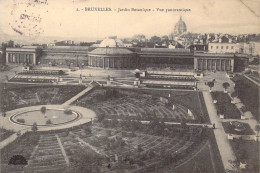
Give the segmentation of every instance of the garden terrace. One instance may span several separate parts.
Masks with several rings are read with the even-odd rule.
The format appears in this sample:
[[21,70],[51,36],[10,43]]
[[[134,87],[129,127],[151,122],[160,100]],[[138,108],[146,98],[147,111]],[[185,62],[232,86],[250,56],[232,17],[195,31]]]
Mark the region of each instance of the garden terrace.
[[259,142],[253,141],[248,141],[239,139],[235,139],[231,141],[230,142],[232,147],[234,151],[237,158],[237,161],[246,162],[247,164],[247,168],[240,171],[243,173],[257,173],[260,171],[259,164],[260,161],[259,156],[259,152],[260,146]]
[[226,120],[227,119],[241,119],[241,114],[239,110],[237,109],[236,105],[231,103],[231,99],[228,95],[227,93],[221,92],[211,92],[211,97],[212,95],[213,100],[217,100],[216,106],[218,115],[219,114],[224,114]]
[[[87,107],[94,110],[98,116],[103,116],[108,119],[117,119],[146,120],[148,121],[154,118],[156,118],[161,121],[175,121],[179,122],[183,119],[185,119],[189,122],[200,122],[204,118],[201,115],[191,109],[193,113],[192,115],[188,115],[188,108],[185,106],[188,104],[179,104],[178,100],[170,102],[176,106],[172,111],[172,105],[163,103],[160,101],[159,97],[150,95],[146,93],[135,92],[134,90],[109,89],[99,88],[84,96],[80,98],[76,104],[80,106]],[[197,106],[199,106],[198,108],[202,107],[200,101]],[[195,99],[200,99],[199,95],[194,95],[197,97]],[[187,96],[190,97],[189,93],[187,93],[183,97]],[[109,91],[111,93],[111,97],[109,97]]]
[[152,96],[153,97],[157,98],[161,97],[168,98],[168,97],[170,93],[169,103],[173,104],[176,103],[190,109],[196,115],[197,115],[198,120],[196,121],[203,123],[210,123],[209,118],[204,99],[202,95],[202,92],[194,91],[183,91],[163,90],[153,90],[139,89],[135,91],[138,94],[147,94]]
[[[101,157],[101,165],[106,165],[110,163],[112,164],[111,171],[120,172],[123,170],[133,170],[142,168],[152,163],[163,162],[161,154],[161,150],[165,149],[165,153],[180,153],[184,152],[188,149],[190,151],[194,149],[194,144],[201,141],[190,137],[191,133],[185,133],[176,131],[172,137],[168,136],[159,136],[148,134],[147,132],[150,128],[148,126],[144,126],[144,129],[136,131],[134,133],[127,129],[121,127],[125,126],[121,124],[112,128],[107,128],[94,126],[89,134],[86,130],[78,129],[66,134],[60,135],[58,136],[60,137],[65,150],[70,159],[71,163],[75,161],[75,156],[83,150],[91,155],[94,155],[95,158],[98,152],[100,156],[108,157],[110,161]],[[99,165],[99,172],[106,172],[109,170]],[[119,161],[114,163],[115,153]],[[200,134],[198,136],[194,138],[199,138]]]
[[[75,104],[85,107],[87,107],[94,110],[98,116],[100,115],[110,119],[120,119],[145,120],[149,120],[153,118],[157,118],[163,121],[175,121],[180,122],[181,119],[185,119],[190,122],[209,122],[208,114],[205,105],[203,98],[200,92],[188,92],[180,91],[176,92],[171,90],[171,97],[169,100],[169,104],[162,103],[159,98],[162,97],[168,97],[169,91],[158,91],[154,92],[147,90],[114,89],[99,88],[94,90],[90,93],[85,95],[78,99],[79,101]],[[189,108],[192,111],[193,115],[191,116],[187,114]],[[106,93],[108,91],[112,93],[112,89],[116,93],[110,95]],[[176,105],[173,111],[172,109],[172,104]]]
[[72,97],[80,92],[86,88],[83,86],[41,86],[43,87],[35,86],[28,86],[26,87],[21,87],[17,88],[5,89],[1,88],[1,94],[5,99],[1,99],[0,106],[1,110],[7,111],[23,107],[38,105],[51,104],[59,104],[63,103],[68,100]]
[[[89,126],[89,124],[80,125],[79,127],[61,130],[45,132],[30,133],[20,137],[1,151],[1,156],[4,156],[1,163],[7,172],[11,172],[14,168],[2,163],[9,161],[8,160],[10,156],[16,154],[20,154],[25,156],[28,162],[28,166],[16,168],[16,170],[28,172],[59,172],[63,171],[79,172],[83,170],[91,170],[95,172],[106,172],[111,171],[120,173],[123,171],[131,171],[138,172],[148,169],[153,169],[148,172],[158,172],[158,170],[153,170],[154,166],[159,168],[159,164],[168,167],[174,163],[175,166],[186,162],[193,154],[199,152],[208,139],[208,135],[204,135],[204,129],[200,127],[189,127],[178,125],[169,125],[165,126],[163,123],[155,122],[144,125],[140,123],[128,121],[120,122],[116,122],[104,120],[101,124],[94,124],[94,126]],[[106,168],[108,164],[112,165],[110,169]],[[166,163],[165,157],[169,158]],[[11,154],[7,152],[12,151]]]
[[61,172],[62,171],[66,171],[68,165],[67,165],[63,154],[58,142],[58,140],[56,136],[52,134],[44,134],[46,135],[41,135],[39,140],[38,145],[32,156],[30,158],[29,163],[27,168],[26,166],[26,171],[41,172],[48,172],[57,171]]

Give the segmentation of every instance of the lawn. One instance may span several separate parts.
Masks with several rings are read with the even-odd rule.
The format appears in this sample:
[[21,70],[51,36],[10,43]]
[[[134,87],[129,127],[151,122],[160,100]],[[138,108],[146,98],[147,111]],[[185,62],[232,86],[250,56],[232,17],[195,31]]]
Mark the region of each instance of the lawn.
[[241,123],[245,128],[245,130],[241,132],[234,130],[234,129],[230,124],[230,122],[222,122],[222,123],[225,133],[229,134],[242,135],[253,135],[255,134],[253,130],[251,129],[249,124],[247,123]]
[[7,130],[2,128],[0,128],[0,142],[4,140],[13,134],[14,134],[14,131]]
[[240,112],[235,105],[231,103],[231,99],[228,95],[227,93],[221,92],[211,92],[211,97],[212,95],[213,100],[217,100],[216,106],[218,114],[224,113],[225,119],[241,119],[241,114]]
[[15,88],[14,86],[6,87],[4,90],[4,85],[1,85],[0,90],[0,96],[6,99],[1,99],[0,106],[0,110],[8,111],[11,110],[23,107],[31,106],[35,105],[56,104],[61,104],[68,100],[72,97],[74,96],[81,91],[85,89],[85,87],[83,86],[31,86],[23,86],[17,85]]
[[245,161],[247,162],[248,166],[248,168],[247,169],[242,171],[242,173],[259,173],[260,170],[259,165],[260,161],[259,156],[260,152],[259,154],[260,145],[259,142],[252,141],[248,141],[236,139],[232,140],[234,141],[230,141],[232,147],[238,160]]

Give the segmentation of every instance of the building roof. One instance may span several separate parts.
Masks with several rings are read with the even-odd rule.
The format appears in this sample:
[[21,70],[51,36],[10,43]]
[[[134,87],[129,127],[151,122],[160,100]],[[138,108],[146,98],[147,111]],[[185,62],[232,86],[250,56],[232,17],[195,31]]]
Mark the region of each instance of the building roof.
[[172,49],[170,48],[141,48],[141,52],[152,52],[156,53],[154,52],[159,53],[174,53],[178,52],[178,53],[182,52],[183,53],[190,52],[190,51],[189,49],[179,48]]
[[117,48],[105,47],[107,48],[99,47],[101,48],[97,48],[90,52],[88,53],[90,54],[105,55],[123,55],[132,54],[134,53],[130,50],[126,48]]
[[9,52],[35,52],[36,50],[37,49],[33,49],[29,48],[31,49],[27,48],[6,48],[6,51]]
[[122,41],[116,38],[107,38],[105,39],[100,43],[99,47],[125,47]]
[[45,49],[50,50],[88,50],[89,47],[87,46],[49,46]]

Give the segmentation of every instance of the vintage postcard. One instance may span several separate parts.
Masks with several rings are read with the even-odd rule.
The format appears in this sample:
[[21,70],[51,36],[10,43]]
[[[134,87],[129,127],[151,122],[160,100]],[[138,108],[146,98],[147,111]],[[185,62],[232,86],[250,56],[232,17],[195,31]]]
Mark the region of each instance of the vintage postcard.
[[0,173],[7,173],[222,173],[260,173],[259,147],[260,113],[259,103],[260,75],[260,0],[142,0],[0,0]]

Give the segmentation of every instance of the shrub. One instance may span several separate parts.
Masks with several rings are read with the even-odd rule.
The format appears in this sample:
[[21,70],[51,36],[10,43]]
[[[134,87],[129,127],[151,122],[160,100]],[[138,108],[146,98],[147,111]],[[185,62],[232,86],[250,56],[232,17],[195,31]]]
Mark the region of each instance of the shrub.
[[40,110],[43,114],[45,114],[47,109],[46,108],[45,106],[42,106]]
[[17,119],[17,122],[24,123],[25,123],[25,120],[23,119]]
[[65,108],[64,113],[69,115],[72,114],[72,110],[68,109],[66,109]]
[[32,127],[32,131],[35,132],[38,130],[37,124],[38,123],[34,122]]
[[49,118],[46,122],[46,124],[52,124],[51,120]]

